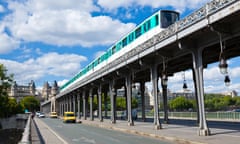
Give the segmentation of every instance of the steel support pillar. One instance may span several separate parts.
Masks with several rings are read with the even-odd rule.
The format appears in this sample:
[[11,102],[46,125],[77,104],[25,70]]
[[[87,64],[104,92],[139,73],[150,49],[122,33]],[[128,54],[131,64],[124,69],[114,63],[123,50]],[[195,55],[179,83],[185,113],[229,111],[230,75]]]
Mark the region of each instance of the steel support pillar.
[[90,120],[93,121],[93,97],[92,90],[91,88],[89,92],[90,102]]
[[124,92],[125,104],[126,110],[125,108],[126,114],[124,118],[125,120],[126,118],[128,122],[129,121],[128,118],[128,106],[127,93],[127,88],[125,84],[124,87]]
[[104,121],[103,120],[102,113],[102,91],[101,93],[102,88],[101,83],[98,88],[98,114],[100,122]]
[[66,98],[66,111],[69,111],[69,99],[67,95]]
[[73,95],[73,111],[75,115],[76,113],[76,100],[75,102],[76,98],[75,100],[75,95]]
[[78,112],[77,113],[78,119],[81,119],[80,110],[80,93],[79,95],[78,93],[77,98]]
[[125,83],[126,87],[127,99],[127,109],[128,113],[127,111],[128,120],[128,124],[129,126],[133,126],[134,124],[132,117],[132,111],[131,113],[132,109],[132,103],[131,105],[132,97],[132,76],[130,72],[128,75],[127,73],[125,80],[126,78]]
[[83,117],[85,121],[87,119],[86,106],[86,94],[84,90],[83,93]]
[[162,91],[163,97],[163,101],[164,115],[164,123],[169,123],[168,114],[168,105],[167,90],[167,85],[163,85],[163,80],[161,80]]
[[63,95],[63,104],[62,102],[63,106],[63,109],[62,114],[64,114],[66,108],[64,107],[66,107],[65,102],[65,97]]
[[69,109],[72,113],[72,97],[73,96],[69,95]]
[[108,109],[107,104],[107,91],[104,91],[104,117],[107,118],[107,113]]
[[192,54],[193,58],[193,67],[195,75],[195,81],[197,89],[197,94],[199,105],[199,124],[199,135],[204,136],[210,135],[210,131],[207,125],[205,114],[204,99],[204,90],[203,85],[204,87],[203,80],[203,65],[202,54],[202,50],[200,49],[196,50],[193,50]]
[[199,120],[200,122],[199,117],[200,117],[199,110],[199,104],[198,100],[197,91],[196,78],[195,73],[193,68],[192,71],[192,72],[194,84],[194,90],[195,88],[194,92],[195,96],[196,105],[197,119],[196,123],[199,125]]
[[159,111],[158,113],[159,109],[158,100],[158,95],[157,91],[158,91],[157,87],[158,83],[157,84],[158,80],[157,68],[157,64],[155,64],[151,66],[151,78],[153,89],[154,105],[154,121],[155,129],[160,129],[162,128],[161,125],[159,117]]
[[115,94],[116,96],[114,86],[114,80],[111,80],[109,84],[109,90],[111,102],[111,123],[115,124],[116,122],[116,98]]
[[141,105],[142,109],[142,121],[145,121],[146,120],[145,109],[145,82],[143,81],[141,81],[140,84],[141,97],[142,107]]

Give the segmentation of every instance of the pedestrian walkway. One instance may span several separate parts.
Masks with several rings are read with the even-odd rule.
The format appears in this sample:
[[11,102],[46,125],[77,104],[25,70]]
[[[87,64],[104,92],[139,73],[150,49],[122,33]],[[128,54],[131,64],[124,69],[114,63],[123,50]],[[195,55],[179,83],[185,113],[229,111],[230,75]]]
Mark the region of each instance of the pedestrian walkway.
[[[50,128],[40,119],[38,118],[34,118],[34,121],[32,124],[31,127],[31,134],[32,144],[67,144],[67,142],[66,142],[60,137]],[[35,122],[36,125],[34,125],[34,122]]]
[[[169,141],[175,144],[230,144],[234,144],[239,143],[240,139],[240,128],[227,129],[215,128],[210,128],[211,134],[210,136],[198,136],[198,127],[187,123],[190,121],[184,121],[185,124],[162,124],[162,129],[156,130],[152,122],[147,122],[135,121],[133,126],[128,126],[127,121],[121,120],[117,120],[115,124],[111,123],[110,119],[105,119],[101,123],[97,118],[93,121],[87,120],[81,120],[80,124],[87,125],[109,129],[139,135],[156,138],[163,140]],[[35,122],[43,139],[45,144],[66,144],[66,142],[60,137],[40,119],[36,118]],[[37,142],[33,143],[34,144],[38,144]]]
[[112,124],[109,119],[104,119],[103,123],[102,121],[101,123],[98,119],[93,120],[95,121],[86,120],[82,120],[82,124],[86,124],[88,125],[100,127],[129,133],[146,136],[157,138],[162,140],[166,140],[174,143],[185,144],[234,144],[239,143],[240,139],[240,130],[233,130],[225,129],[211,128],[210,130],[212,135],[208,136],[199,136],[198,133],[198,127],[196,126],[179,125],[173,124],[162,124],[162,129],[158,130],[155,129],[153,123],[136,121],[134,122],[134,126],[128,126],[128,125],[127,121],[117,120],[116,124]]

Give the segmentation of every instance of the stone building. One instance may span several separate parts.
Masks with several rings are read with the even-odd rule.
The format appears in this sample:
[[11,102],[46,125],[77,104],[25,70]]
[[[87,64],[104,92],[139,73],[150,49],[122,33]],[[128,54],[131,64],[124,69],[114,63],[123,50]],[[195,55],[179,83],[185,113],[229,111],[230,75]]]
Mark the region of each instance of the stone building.
[[44,100],[45,101],[51,101],[51,112],[55,111],[53,112],[57,111],[56,108],[56,96],[59,92],[60,90],[58,85],[56,81],[55,80],[52,86],[50,86],[48,82],[45,82],[42,90],[42,97]]
[[12,97],[16,99],[18,103],[20,101],[21,101],[22,98],[26,96],[36,96],[36,90],[35,83],[32,79],[31,82],[27,85],[18,85],[16,82],[16,81],[13,83],[9,91],[9,97]]

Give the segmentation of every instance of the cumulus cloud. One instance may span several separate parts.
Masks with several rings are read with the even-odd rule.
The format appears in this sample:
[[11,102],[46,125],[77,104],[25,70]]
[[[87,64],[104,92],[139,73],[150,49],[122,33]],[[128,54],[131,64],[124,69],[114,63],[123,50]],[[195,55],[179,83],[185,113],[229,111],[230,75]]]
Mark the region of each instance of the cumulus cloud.
[[39,80],[44,77],[51,76],[71,77],[72,75],[77,73],[81,68],[81,62],[85,61],[88,59],[85,57],[80,55],[72,54],[65,54],[51,53],[47,53],[35,59],[29,59],[23,62],[16,62],[18,61],[0,59],[0,63],[4,64],[8,70],[9,73],[13,73],[14,75],[14,79],[21,82],[28,82],[31,80]]
[[120,0],[116,1],[108,0],[98,0],[98,4],[104,8],[105,9],[111,11],[121,7],[126,8],[135,6],[150,6],[154,8],[171,6],[172,7],[178,10],[183,11],[187,9],[193,9],[197,8],[205,3],[211,1],[209,0],[166,0],[128,0]]
[[1,4],[0,6],[0,13],[4,12],[5,10],[3,6]]
[[9,9],[14,12],[5,17],[4,21],[14,37],[29,42],[42,42],[48,44],[62,46],[71,46],[78,45],[82,46],[89,47],[96,45],[107,45],[118,39],[123,35],[135,27],[135,24],[131,23],[122,23],[121,21],[113,19],[107,16],[92,16],[90,12],[98,11],[98,7],[94,6],[93,1],[80,0],[64,0],[60,2],[56,1],[51,1],[45,0],[41,1],[35,0],[29,0],[24,3],[22,3],[15,1],[9,1]]
[[13,38],[8,36],[8,35],[4,33],[0,33],[0,54],[5,54],[9,52],[10,52],[15,49],[18,48],[19,44],[19,41]]

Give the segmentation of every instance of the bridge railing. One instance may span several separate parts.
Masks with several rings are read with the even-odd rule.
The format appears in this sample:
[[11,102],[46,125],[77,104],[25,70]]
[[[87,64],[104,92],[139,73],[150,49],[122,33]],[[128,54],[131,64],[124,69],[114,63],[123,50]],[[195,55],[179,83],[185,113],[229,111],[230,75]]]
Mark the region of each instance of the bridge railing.
[[[211,120],[224,121],[239,121],[240,123],[240,112],[205,112],[207,120]],[[169,118],[173,118],[186,119],[196,119],[197,117],[197,112],[168,112],[168,114]],[[148,117],[153,117],[153,112],[147,112],[146,115]],[[164,113],[163,112],[159,112],[159,114],[161,119],[164,115]],[[141,114],[139,111],[138,115],[141,116]]]

